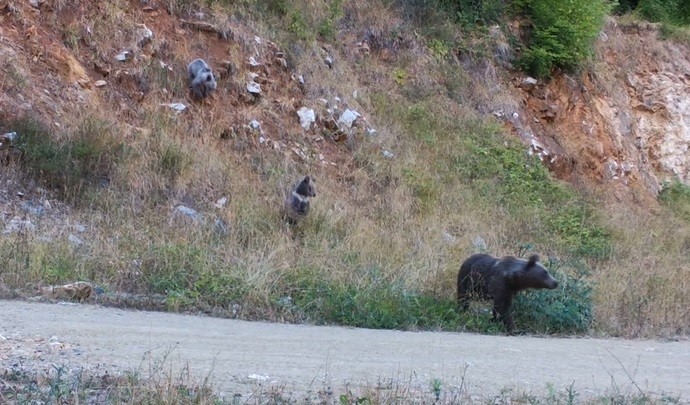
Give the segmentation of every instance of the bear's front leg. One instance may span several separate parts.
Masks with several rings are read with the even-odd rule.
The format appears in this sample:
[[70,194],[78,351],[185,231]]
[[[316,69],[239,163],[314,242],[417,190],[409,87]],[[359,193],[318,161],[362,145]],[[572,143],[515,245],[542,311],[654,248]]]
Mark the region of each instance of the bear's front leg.
[[496,294],[494,301],[493,313],[495,317],[503,322],[506,328],[508,334],[512,335],[515,329],[515,323],[513,318],[512,309],[512,302],[513,296],[509,293],[503,293],[499,294]]

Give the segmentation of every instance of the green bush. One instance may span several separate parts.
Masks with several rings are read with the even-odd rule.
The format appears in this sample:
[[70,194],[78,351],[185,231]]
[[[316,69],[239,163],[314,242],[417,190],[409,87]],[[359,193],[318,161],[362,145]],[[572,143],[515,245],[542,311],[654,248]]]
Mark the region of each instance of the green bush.
[[539,333],[583,333],[588,331],[593,320],[592,301],[592,286],[586,281],[587,271],[581,270],[574,275],[568,275],[558,269],[563,264],[551,259],[546,265],[550,269],[550,273],[559,281],[559,287],[555,290],[528,290],[517,295],[513,307],[516,322],[518,329],[528,332]]
[[690,187],[678,181],[665,183],[658,197],[663,204],[673,211],[680,217],[686,220],[690,221]]
[[686,0],[640,0],[635,9],[642,17],[652,22],[658,22],[679,25],[683,25],[690,24],[690,3]]
[[499,22],[505,11],[505,1],[499,0],[440,0],[441,6],[451,12],[456,21],[463,25],[468,26],[479,24],[487,25]]
[[550,0],[520,0],[513,3],[518,10],[527,16],[532,24],[531,36],[526,48],[517,62],[519,67],[538,77],[548,77],[554,67],[572,70],[578,67],[592,52],[592,45],[603,25],[604,19],[611,9],[612,3],[606,0],[581,0],[559,1],[555,2]]

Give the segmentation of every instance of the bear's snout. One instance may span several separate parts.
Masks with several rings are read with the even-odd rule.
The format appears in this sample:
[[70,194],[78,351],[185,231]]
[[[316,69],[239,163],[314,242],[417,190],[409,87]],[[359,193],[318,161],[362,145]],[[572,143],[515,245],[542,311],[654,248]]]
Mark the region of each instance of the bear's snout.
[[559,284],[557,280],[553,278],[552,277],[547,287],[550,289],[554,289],[558,287]]

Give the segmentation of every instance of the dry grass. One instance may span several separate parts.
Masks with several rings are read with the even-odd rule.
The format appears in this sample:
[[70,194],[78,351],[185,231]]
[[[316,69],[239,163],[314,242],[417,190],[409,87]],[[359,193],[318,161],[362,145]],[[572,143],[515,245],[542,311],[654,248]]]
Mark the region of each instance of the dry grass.
[[597,294],[595,298],[598,324],[605,331],[612,334],[635,337],[648,336],[660,336],[669,337],[688,334],[690,322],[690,310],[686,300],[690,292],[688,259],[690,250],[690,229],[685,221],[674,218],[674,214],[664,209],[656,215],[638,211],[631,215],[630,208],[611,207],[608,225],[615,230],[615,250],[610,261],[603,264],[595,274]]

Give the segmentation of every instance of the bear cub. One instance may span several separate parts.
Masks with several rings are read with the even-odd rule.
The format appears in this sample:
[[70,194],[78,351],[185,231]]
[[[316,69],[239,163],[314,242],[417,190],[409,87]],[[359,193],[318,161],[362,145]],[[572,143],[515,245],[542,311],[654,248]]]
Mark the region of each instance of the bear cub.
[[468,258],[461,266],[457,281],[457,299],[459,308],[466,311],[469,307],[469,300],[476,297],[484,300],[493,299],[493,318],[503,322],[509,334],[513,334],[515,330],[515,324],[512,311],[512,302],[517,292],[531,288],[538,289],[554,289],[558,287],[558,281],[549,274],[548,270],[540,264],[538,255],[532,255],[528,260],[507,256],[500,259],[487,254],[475,254]]
[[196,59],[188,64],[188,70],[190,85],[195,97],[198,99],[206,98],[212,91],[216,90],[217,86],[216,80],[210,67],[207,62],[202,59]]
[[316,195],[314,185],[310,176],[306,176],[294,189],[285,201],[284,208],[284,215],[290,224],[295,224],[307,215],[310,207],[310,197],[315,197]]

